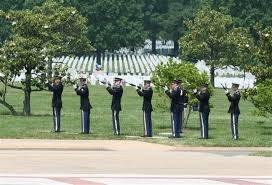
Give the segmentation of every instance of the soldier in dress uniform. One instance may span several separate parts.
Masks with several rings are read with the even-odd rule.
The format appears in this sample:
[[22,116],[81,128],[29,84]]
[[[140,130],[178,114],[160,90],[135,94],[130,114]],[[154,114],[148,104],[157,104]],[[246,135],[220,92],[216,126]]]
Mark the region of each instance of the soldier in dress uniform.
[[181,84],[182,80],[178,80],[180,91],[181,89],[180,97],[181,95],[180,102],[181,114],[180,118],[179,131],[181,135],[183,127],[184,119],[184,110],[187,105],[188,101],[188,98],[186,90],[183,88]]
[[185,114],[187,107],[189,99],[188,96],[187,90],[183,89],[181,95],[181,100],[182,98],[181,103],[182,107],[181,114],[181,120],[180,133],[182,133],[183,126],[185,122]]
[[239,139],[238,124],[238,119],[240,114],[239,103],[241,97],[239,89],[239,84],[233,82],[232,87],[233,94],[231,94],[227,89],[225,92],[226,95],[231,104],[230,105],[228,112],[229,113],[231,114],[231,126],[232,138],[235,140]]
[[196,97],[199,101],[199,114],[200,120],[201,138],[204,139],[208,139],[209,121],[209,117],[210,109],[209,104],[210,94],[208,90],[208,84],[205,84],[201,86],[199,91],[195,89],[194,92],[194,93]]
[[111,106],[112,112],[112,116],[113,130],[115,135],[120,135],[120,126],[119,117],[119,113],[121,110],[121,100],[123,93],[122,80],[121,78],[117,78],[117,76],[114,80],[114,83],[112,87],[110,83],[107,84],[107,88],[106,88],[110,95],[111,93],[112,97],[112,101]]
[[54,132],[60,132],[60,127],[62,103],[62,99],[63,85],[61,81],[62,76],[55,76],[52,84],[47,81],[48,90],[52,92],[53,92],[52,102],[53,114],[53,127]]
[[180,128],[181,110],[180,100],[181,98],[181,90],[178,85],[179,84],[179,80],[173,80],[171,86],[171,90],[168,89],[168,87],[164,87],[165,92],[171,100],[171,105],[170,109],[171,113],[171,118],[172,136],[169,137],[171,138],[180,138]]
[[83,74],[82,73],[79,77],[80,82],[79,83],[74,85],[74,88],[77,95],[80,96],[80,100],[81,118],[81,133],[84,134],[89,134],[91,129],[90,128],[90,110],[92,107],[89,100],[89,90],[87,84],[87,75]]
[[151,83],[151,81],[149,80],[144,80],[144,86],[143,88],[135,86],[137,90],[136,90],[139,96],[143,97],[143,104],[142,108],[143,114],[144,134],[144,137],[152,137],[152,121],[151,114],[153,110],[151,100],[152,102],[153,91],[150,85]]

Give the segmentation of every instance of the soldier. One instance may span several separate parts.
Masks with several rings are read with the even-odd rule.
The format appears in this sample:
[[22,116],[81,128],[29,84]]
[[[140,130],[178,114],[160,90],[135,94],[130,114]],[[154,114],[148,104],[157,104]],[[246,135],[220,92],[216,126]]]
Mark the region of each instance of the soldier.
[[181,108],[180,102],[181,96],[181,90],[178,85],[179,84],[179,80],[173,80],[172,83],[171,87],[171,91],[169,91],[168,87],[164,87],[165,92],[171,100],[171,105],[170,109],[171,113],[171,118],[172,136],[169,137],[171,138],[180,138],[180,126]]
[[209,123],[208,125],[210,109],[209,104],[210,94],[208,91],[208,84],[203,84],[198,92],[195,88],[194,93],[196,97],[199,101],[199,115],[200,119],[201,137],[203,139],[208,139],[208,135]]
[[123,90],[121,82],[122,82],[122,79],[120,78],[116,78],[115,77],[113,87],[109,82],[106,89],[112,96],[112,102],[111,106],[112,112],[112,116],[113,130],[115,135],[120,135],[120,126],[119,117],[119,113],[121,110],[121,99],[123,94]]
[[183,81],[179,80],[178,81],[180,90],[181,90],[180,96],[181,96],[180,100],[181,114],[180,118],[179,131],[181,135],[183,127],[184,119],[184,110],[186,105],[187,107],[188,99],[188,98],[186,90],[181,86],[181,82]]
[[183,89],[181,95],[181,100],[182,98],[181,102],[182,106],[181,115],[181,120],[180,133],[182,133],[183,126],[185,122],[185,114],[187,107],[189,99],[188,96],[187,90]]
[[142,108],[143,112],[143,116],[144,132],[144,136],[142,137],[152,137],[152,121],[151,114],[153,110],[151,100],[152,102],[153,91],[150,85],[151,83],[151,81],[149,80],[144,80],[144,86],[143,88],[135,86],[137,92],[139,96],[143,97],[143,104]]
[[81,133],[84,134],[89,134],[90,132],[90,110],[92,107],[89,100],[89,90],[87,84],[87,76],[83,74],[79,78],[80,82],[79,84],[75,84],[74,87],[76,94],[80,96],[80,100],[81,118]]
[[239,85],[240,84],[234,83],[232,85],[233,94],[229,94],[231,93],[227,90],[225,92],[226,95],[231,104],[230,105],[228,112],[229,113],[231,114],[231,126],[232,138],[235,140],[239,139],[238,124],[238,119],[240,114],[239,103],[241,95],[240,96]]
[[54,132],[60,132],[60,125],[61,115],[62,103],[62,99],[63,85],[61,81],[62,76],[55,76],[52,84],[47,81],[48,90],[52,92],[53,92],[52,102],[53,114],[53,120]]

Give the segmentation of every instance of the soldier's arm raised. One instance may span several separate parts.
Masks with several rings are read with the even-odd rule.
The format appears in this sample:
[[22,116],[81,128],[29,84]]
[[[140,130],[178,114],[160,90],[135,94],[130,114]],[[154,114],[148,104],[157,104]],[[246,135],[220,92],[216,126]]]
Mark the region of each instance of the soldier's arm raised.
[[109,94],[113,95],[113,89],[112,88],[108,86],[106,89],[109,93]]
[[240,93],[234,93],[232,96],[229,92],[227,95],[229,101],[231,102],[236,101],[240,99]]
[[144,96],[144,94],[142,90],[138,89],[136,90],[139,96]]
[[48,87],[50,91],[57,92],[63,91],[63,85],[49,85]]
[[143,91],[143,95],[144,97],[148,97],[152,96],[153,92],[154,91],[150,88],[151,89],[145,90]]
[[83,87],[76,89],[76,91],[77,95],[81,95],[82,96],[86,95],[88,91],[87,87]]
[[207,99],[211,98],[209,97],[211,96],[207,93],[197,93],[196,98],[200,101]]
[[112,91],[112,95],[118,96],[122,96],[123,90],[123,88],[121,87],[119,88],[113,88]]
[[180,92],[176,90],[174,90],[171,92],[168,90],[164,92],[169,96],[167,97],[170,97],[172,99],[174,99],[180,96]]

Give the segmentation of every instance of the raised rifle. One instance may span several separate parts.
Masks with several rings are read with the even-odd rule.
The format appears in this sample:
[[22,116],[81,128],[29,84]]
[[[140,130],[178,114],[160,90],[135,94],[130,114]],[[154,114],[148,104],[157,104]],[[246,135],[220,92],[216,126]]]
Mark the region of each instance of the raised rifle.
[[95,77],[97,81],[105,85],[108,84],[110,86],[112,85],[108,82],[107,81],[105,78],[102,82],[98,77]]
[[132,83],[128,83],[130,86],[135,87],[137,86],[138,89],[141,89],[141,86],[138,85],[138,86]]
[[228,90],[226,85],[225,83],[225,87],[222,83],[220,83],[222,87],[224,90]]

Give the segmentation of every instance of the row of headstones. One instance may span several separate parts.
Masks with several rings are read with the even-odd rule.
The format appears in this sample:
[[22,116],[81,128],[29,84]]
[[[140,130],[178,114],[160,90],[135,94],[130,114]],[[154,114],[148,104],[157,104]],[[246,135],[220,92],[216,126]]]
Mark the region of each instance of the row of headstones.
[[[137,74],[148,75],[154,71],[156,66],[161,63],[166,63],[169,59],[169,57],[158,55],[128,55],[117,54],[113,55],[106,55],[102,57],[101,67],[104,72],[111,73],[128,74],[139,75]],[[64,57],[58,58],[54,60],[55,63],[59,63],[62,65],[66,65],[70,68],[77,70],[75,71],[94,72],[96,69],[96,55],[89,56],[73,57]],[[177,61],[179,59],[173,59]]]

